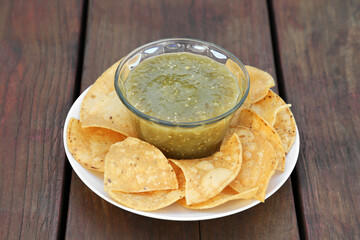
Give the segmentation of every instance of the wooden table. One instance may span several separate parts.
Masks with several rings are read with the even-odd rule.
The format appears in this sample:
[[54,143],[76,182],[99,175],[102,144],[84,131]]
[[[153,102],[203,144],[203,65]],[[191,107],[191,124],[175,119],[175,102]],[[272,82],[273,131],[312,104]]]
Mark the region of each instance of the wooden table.
[[[235,0],[135,1],[128,0],[90,1],[52,0],[4,1],[0,5],[0,239],[242,239],[360,239],[360,2],[355,0],[309,1],[270,0],[242,1]],[[158,220],[136,215],[113,206],[100,198],[84,185],[71,168],[66,158],[62,141],[63,126],[66,115],[74,100],[109,66],[133,49],[145,43],[166,37],[189,37],[213,42],[231,51],[245,63],[267,71],[277,79],[277,91],[292,107],[300,132],[301,148],[297,165],[291,177],[280,190],[264,203],[243,212],[219,219],[196,222],[181,222]]]

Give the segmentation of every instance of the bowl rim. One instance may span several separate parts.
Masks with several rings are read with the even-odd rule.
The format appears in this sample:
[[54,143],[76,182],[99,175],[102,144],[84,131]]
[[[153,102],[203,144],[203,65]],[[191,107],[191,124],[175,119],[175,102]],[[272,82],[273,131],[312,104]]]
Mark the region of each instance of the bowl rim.
[[[249,75],[244,64],[233,54],[225,49],[213,43],[201,40],[189,38],[165,38],[142,45],[132,51],[123,58],[120,62],[117,68],[115,73],[114,80],[115,90],[118,96],[124,105],[132,112],[143,119],[165,126],[172,127],[178,127],[191,128],[211,124],[219,121],[229,116],[235,112],[244,102],[248,95],[250,87],[250,80]],[[236,105],[227,111],[215,117],[199,121],[187,122],[176,122],[164,120],[154,117],[148,115],[140,111],[133,106],[128,102],[126,98],[123,94],[118,85],[118,80],[120,71],[124,66],[127,61],[136,53],[153,45],[168,42],[191,42],[199,44],[207,45],[226,53],[227,58],[228,57],[236,63],[244,73],[247,86],[246,90],[244,94]]]

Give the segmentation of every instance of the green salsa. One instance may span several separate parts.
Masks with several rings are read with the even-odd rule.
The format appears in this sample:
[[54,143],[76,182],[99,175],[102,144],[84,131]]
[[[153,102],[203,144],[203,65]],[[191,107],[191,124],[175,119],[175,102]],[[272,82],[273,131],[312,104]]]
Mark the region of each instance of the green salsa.
[[125,83],[126,93],[126,97],[130,104],[140,111],[149,116],[168,121],[175,122],[190,122],[206,120],[220,115],[225,113],[236,105],[240,92],[236,78],[224,65],[209,58],[189,53],[169,53],[147,59],[133,69]]
[[[239,79],[224,65],[204,56],[183,52],[165,54],[149,58],[145,60],[132,69],[124,82],[126,100],[139,111],[147,115],[158,119],[175,123],[170,126],[157,121],[153,121],[143,118],[131,111],[138,134],[140,138],[158,147],[167,157],[180,159],[205,157],[214,153],[218,148],[228,128],[232,114],[226,117],[210,123],[193,125],[189,123],[211,119],[227,112],[238,104],[242,91],[238,83]],[[188,122],[189,126],[185,126]]]

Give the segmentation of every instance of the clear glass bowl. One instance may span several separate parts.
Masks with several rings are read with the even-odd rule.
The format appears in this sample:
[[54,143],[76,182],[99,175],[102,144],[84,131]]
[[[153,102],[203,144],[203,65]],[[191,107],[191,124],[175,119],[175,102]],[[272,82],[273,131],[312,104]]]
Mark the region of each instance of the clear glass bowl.
[[[200,40],[180,38],[174,38],[160,40],[146,44],[136,49],[129,54],[122,60],[117,69],[115,76],[115,89],[120,99],[129,111],[138,134],[139,138],[152,144],[159,148],[167,157],[179,159],[198,158],[208,156],[218,150],[219,146],[227,131],[234,112],[243,104],[248,94],[250,85],[249,76],[243,64],[232,54],[226,50],[214,44]],[[186,52],[208,57],[224,65],[238,80],[239,87],[241,91],[236,103],[230,110],[218,116],[205,120],[193,122],[175,122],[163,120],[147,115],[137,109],[129,103],[126,97],[126,90],[125,83],[132,70],[144,60],[152,57],[168,53],[178,53],[181,52]]]

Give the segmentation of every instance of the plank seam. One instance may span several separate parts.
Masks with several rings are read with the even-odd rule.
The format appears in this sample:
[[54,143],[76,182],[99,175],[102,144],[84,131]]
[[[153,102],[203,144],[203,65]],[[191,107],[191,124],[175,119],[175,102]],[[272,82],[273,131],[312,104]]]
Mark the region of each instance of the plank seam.
[[199,240],[201,240],[201,221],[198,221],[198,225],[199,235]]
[[[75,79],[74,90],[72,98],[74,102],[80,94],[81,83],[84,61],[86,33],[87,27],[88,13],[89,5],[88,0],[84,0],[81,15],[80,31],[78,45],[78,51],[77,55],[78,57],[76,67]],[[57,239],[65,239],[66,230],[67,226],[68,210],[70,196],[70,192],[72,175],[72,168],[69,163],[66,156],[63,162],[65,162],[63,178],[62,193],[62,197],[60,207],[60,216],[58,232]],[[66,129],[63,130],[66,131]]]

